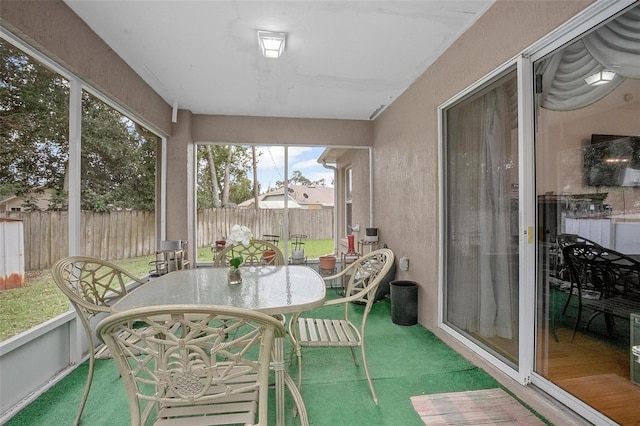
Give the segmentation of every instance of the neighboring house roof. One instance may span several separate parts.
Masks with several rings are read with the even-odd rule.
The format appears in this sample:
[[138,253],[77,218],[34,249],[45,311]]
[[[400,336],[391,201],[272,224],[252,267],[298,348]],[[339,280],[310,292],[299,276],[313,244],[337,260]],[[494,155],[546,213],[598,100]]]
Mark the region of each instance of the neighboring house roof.
[[3,204],[13,200],[17,198],[17,195],[13,194],[15,195],[11,195],[3,199],[0,199],[0,204]]
[[[324,207],[334,207],[334,188],[325,186],[290,185],[288,188],[290,196],[299,204],[302,206],[309,205],[314,205]],[[278,190],[282,192],[282,189]]]
[[[278,194],[264,194],[259,196],[259,209],[284,209],[284,199],[282,191]],[[238,205],[239,208],[249,208],[254,206],[255,201],[254,197],[239,204]],[[297,209],[302,208],[292,197],[288,197],[288,209]]]
[[13,208],[22,208],[25,201],[29,198],[41,209],[47,209],[49,205],[52,195],[55,191],[50,188],[45,188],[41,190],[29,192],[21,195],[12,195],[8,196],[3,199],[0,199],[0,211],[7,211]]
[[[334,188],[322,186],[289,185],[288,189],[289,195],[288,208],[330,207],[334,207]],[[283,188],[279,188],[259,196],[259,202],[260,208],[270,209],[284,208]],[[252,198],[239,204],[237,207],[246,208],[254,205],[254,199]]]

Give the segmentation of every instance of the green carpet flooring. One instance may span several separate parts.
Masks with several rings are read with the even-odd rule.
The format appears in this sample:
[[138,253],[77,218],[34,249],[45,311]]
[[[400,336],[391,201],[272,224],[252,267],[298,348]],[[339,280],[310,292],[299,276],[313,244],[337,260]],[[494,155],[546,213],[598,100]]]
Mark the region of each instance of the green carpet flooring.
[[[499,384],[484,371],[472,365],[420,325],[406,327],[392,324],[389,299],[385,299],[374,306],[367,324],[366,342],[369,366],[380,401],[378,407],[373,403],[363,370],[353,364],[349,349],[303,348],[303,383],[301,391],[305,401],[311,425],[399,425],[406,426],[423,424],[408,398],[415,395],[495,388]],[[75,417],[77,405],[81,397],[89,363],[85,363],[70,375],[40,397],[7,423],[8,426],[70,425]],[[93,385],[83,416],[83,425],[125,426],[129,424],[129,414],[124,392],[114,364],[111,360],[98,360]],[[341,307],[329,307],[321,310],[323,316],[339,317]],[[363,310],[362,306],[352,305],[352,320],[357,320]],[[299,424],[298,419],[293,418],[291,410],[287,409],[287,424]],[[272,394],[269,424],[276,424]],[[292,377],[297,378],[296,360],[289,368]],[[293,407],[292,402],[288,401],[287,407]],[[335,290],[328,290],[329,297]]]

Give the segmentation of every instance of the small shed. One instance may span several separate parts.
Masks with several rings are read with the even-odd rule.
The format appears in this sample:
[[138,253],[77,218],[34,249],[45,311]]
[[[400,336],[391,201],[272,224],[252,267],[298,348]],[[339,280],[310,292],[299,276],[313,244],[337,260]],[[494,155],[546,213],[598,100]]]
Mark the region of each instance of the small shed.
[[4,217],[0,217],[0,291],[22,287],[25,281],[24,258],[24,236],[23,223],[21,219],[17,219]]

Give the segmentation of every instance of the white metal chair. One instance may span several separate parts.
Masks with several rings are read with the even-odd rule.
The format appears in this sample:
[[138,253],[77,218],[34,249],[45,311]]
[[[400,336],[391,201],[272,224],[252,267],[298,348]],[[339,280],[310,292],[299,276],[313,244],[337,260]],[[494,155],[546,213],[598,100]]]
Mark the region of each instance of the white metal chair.
[[[114,314],[101,321],[97,327],[98,336],[106,343],[113,355],[124,382],[129,404],[131,424],[178,425],[257,424],[266,426],[268,419],[268,394],[270,357],[275,338],[285,336],[284,326],[271,316],[250,310],[220,306],[167,305],[134,309]],[[132,335],[137,339],[126,339],[125,335]]]
[[280,249],[272,243],[267,241],[254,239],[250,241],[249,246],[239,245],[228,245],[214,257],[214,267],[229,266],[229,260],[238,256],[243,256],[243,265],[284,265],[284,256]]
[[[377,406],[378,400],[370,375],[366,359],[365,342],[365,327],[368,315],[375,301],[376,291],[380,283],[394,263],[394,253],[388,249],[379,249],[359,258],[339,273],[323,278],[328,281],[346,276],[348,280],[344,297],[328,301],[322,306],[344,305],[343,318],[335,319],[300,317],[301,313],[294,314],[289,323],[289,333],[293,342],[291,357],[292,363],[294,351],[297,355],[298,361],[298,387],[302,385],[302,358],[301,347],[317,347],[350,348],[354,363],[359,364],[353,347],[360,347],[363,366],[374,402]],[[358,326],[349,319],[349,308],[352,302],[358,302],[364,304],[364,310],[361,322]]]
[[[230,265],[228,261],[238,256],[242,256],[243,260],[243,265],[248,266],[255,266],[268,265],[277,266],[284,265],[284,256],[281,250],[274,244],[268,241],[251,239],[249,246],[239,245],[228,245],[214,257],[214,267],[226,267]],[[275,315],[283,324],[287,321],[284,315]]]
[[173,271],[185,269],[189,269],[190,265],[190,261],[187,258],[186,249],[188,242],[183,240],[165,240],[160,242],[160,250],[155,251],[155,259],[149,263],[152,268],[148,273],[152,276],[160,276]]
[[111,313],[111,304],[116,301],[127,293],[126,284],[133,282],[142,284],[146,282],[113,263],[90,257],[74,256],[61,259],[55,264],[52,270],[53,279],[62,292],[66,295],[76,311],[85,331],[89,346],[89,370],[84,392],[74,422],[74,426],[79,424],[90,391],[94,370],[95,358],[108,358],[109,354],[105,346],[96,352],[90,320],[97,315]]

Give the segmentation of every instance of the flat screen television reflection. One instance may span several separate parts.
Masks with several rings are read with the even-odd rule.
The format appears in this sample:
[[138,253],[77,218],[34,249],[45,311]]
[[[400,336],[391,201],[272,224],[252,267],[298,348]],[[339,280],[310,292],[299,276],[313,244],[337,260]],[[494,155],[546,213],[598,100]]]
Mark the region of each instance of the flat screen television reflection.
[[626,136],[593,134],[591,140],[591,144],[584,148],[583,157],[583,183],[588,186],[606,186],[610,187],[621,186],[640,186],[640,136]]

